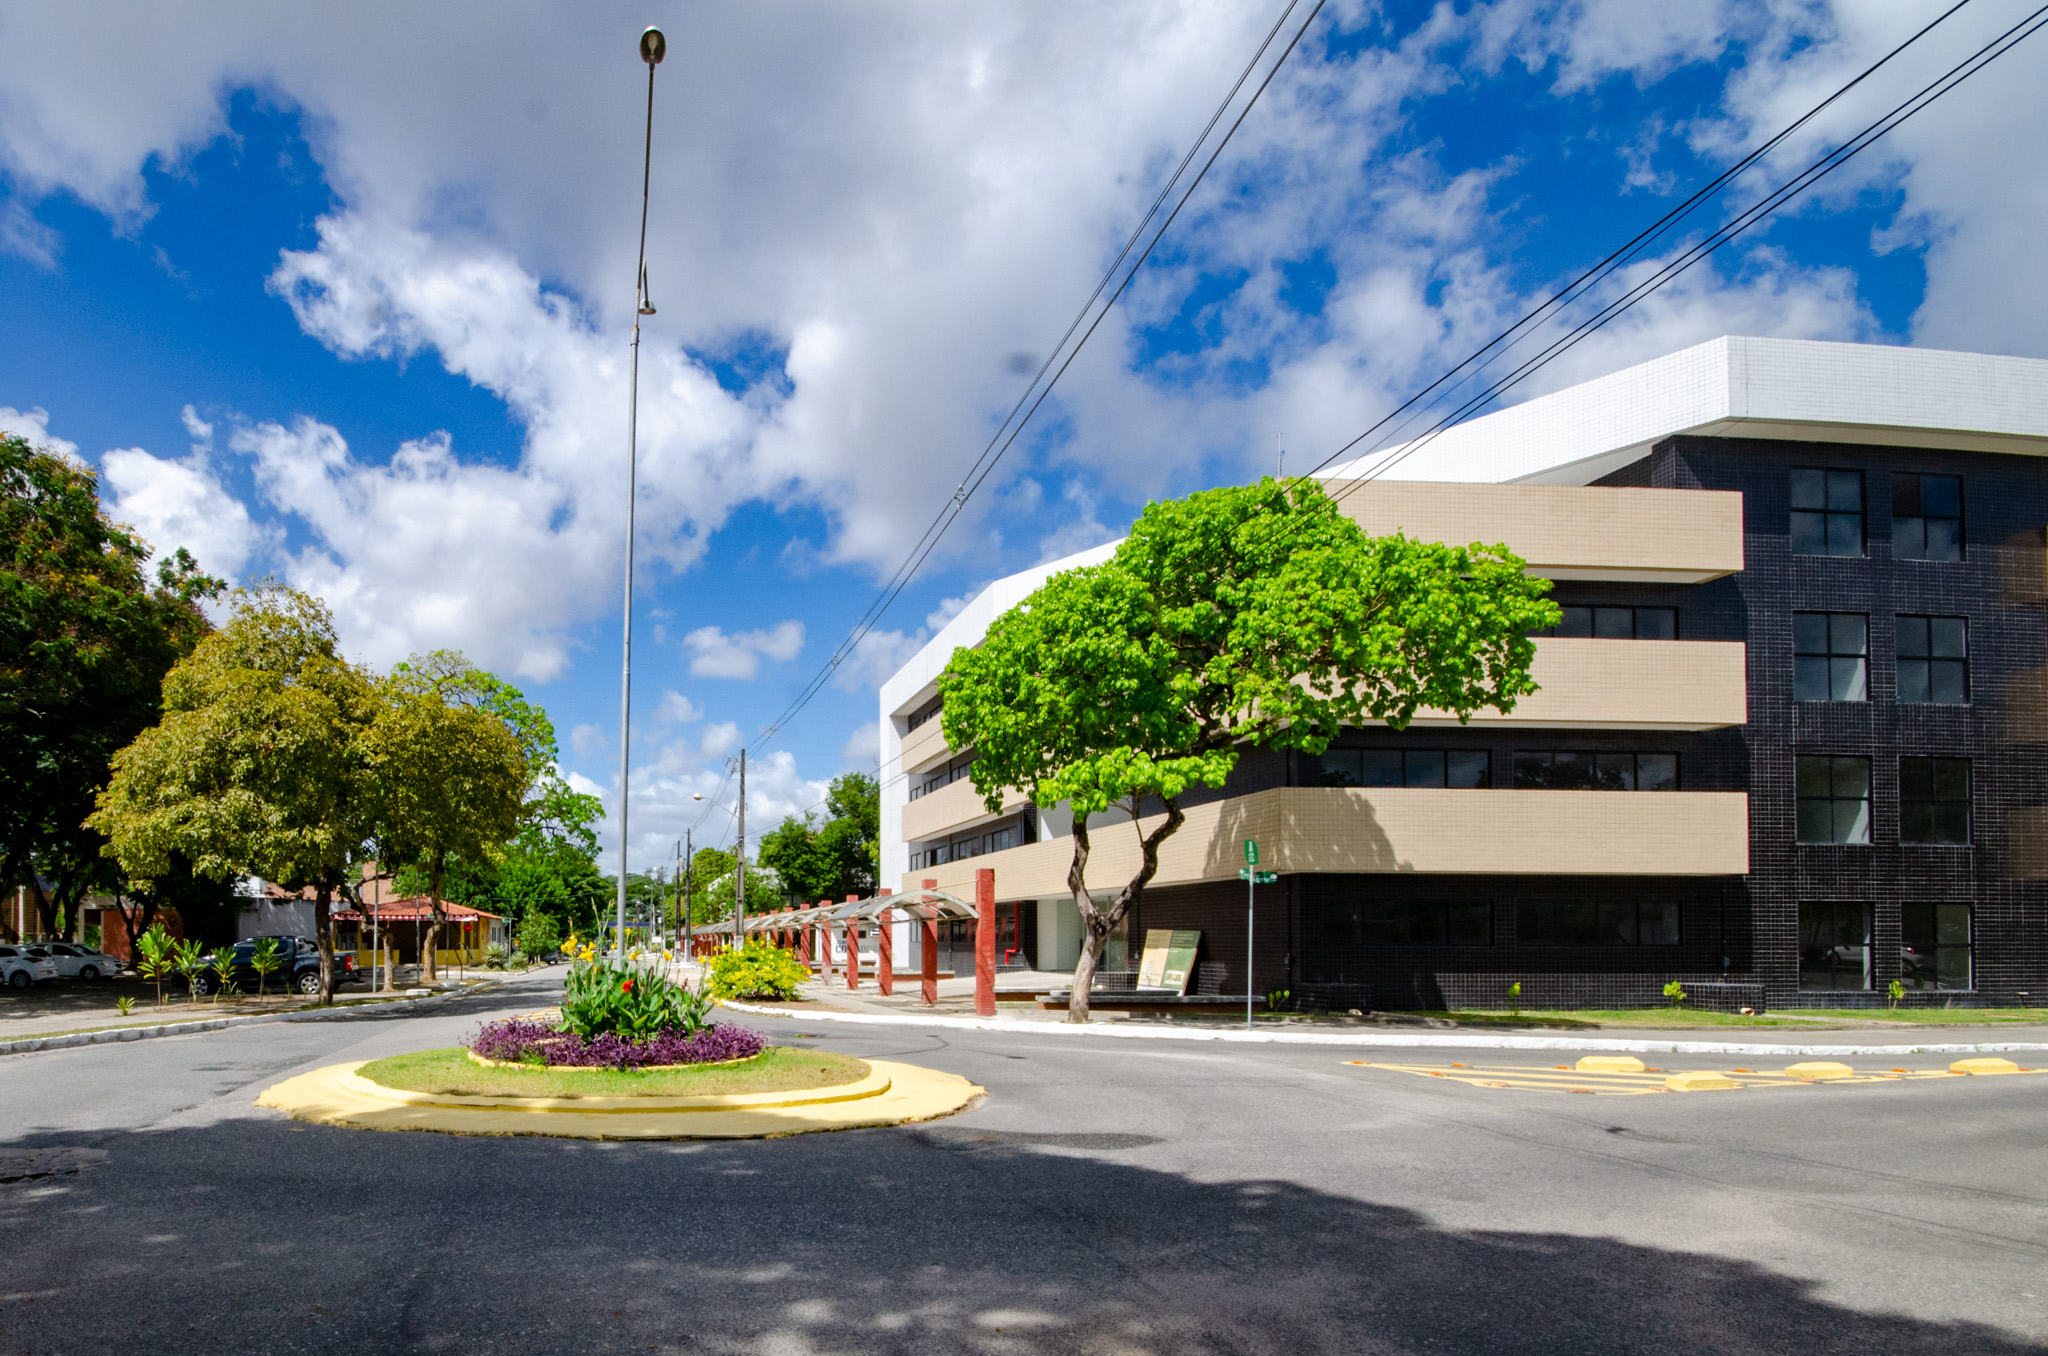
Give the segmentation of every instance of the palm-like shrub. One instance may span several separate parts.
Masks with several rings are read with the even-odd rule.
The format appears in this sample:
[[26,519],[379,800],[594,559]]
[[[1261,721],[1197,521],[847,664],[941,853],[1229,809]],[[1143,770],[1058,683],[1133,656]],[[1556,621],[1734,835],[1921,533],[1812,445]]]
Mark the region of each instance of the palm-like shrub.
[[707,994],[694,991],[668,977],[656,964],[613,967],[581,959],[571,965],[561,1006],[563,1028],[585,1038],[611,1033],[629,1040],[648,1040],[671,1028],[689,1034],[707,1025],[714,1000]]
[[259,1000],[266,995],[268,977],[282,967],[283,957],[278,941],[273,937],[264,937],[252,946],[251,965],[259,975]]

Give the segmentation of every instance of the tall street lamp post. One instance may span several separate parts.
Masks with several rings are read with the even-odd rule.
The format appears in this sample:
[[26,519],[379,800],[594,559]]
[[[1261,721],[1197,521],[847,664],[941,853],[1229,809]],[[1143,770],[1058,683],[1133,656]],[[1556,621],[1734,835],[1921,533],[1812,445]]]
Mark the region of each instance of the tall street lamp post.
[[636,307],[631,340],[631,371],[629,389],[629,445],[626,508],[621,710],[621,758],[619,784],[619,862],[616,897],[615,960],[623,967],[626,922],[629,834],[630,700],[637,444],[637,380],[641,317],[656,313],[649,298],[645,257],[651,160],[652,115],[655,69],[665,56],[665,38],[658,28],[648,27],[639,38],[639,53],[649,72],[643,164],[643,195],[636,277]]

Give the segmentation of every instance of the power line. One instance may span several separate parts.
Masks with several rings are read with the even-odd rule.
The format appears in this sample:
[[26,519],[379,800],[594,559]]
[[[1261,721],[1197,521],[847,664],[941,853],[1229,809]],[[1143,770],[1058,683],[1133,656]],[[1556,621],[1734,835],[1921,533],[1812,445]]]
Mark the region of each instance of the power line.
[[[762,731],[763,746],[803,710],[885,614],[1014,443],[1137,274],[1314,21],[1327,0],[1317,0],[1241,110],[1134,260],[1130,257],[1176,187],[1302,0],[1289,1],[1158,195],[1011,410],[932,521],[846,637],[785,710]],[[1105,301],[1102,295],[1121,270],[1123,277]]]
[[1610,254],[1594,264],[1360,434],[1332,452],[1307,473],[1312,476],[1381,430],[1469,367],[1482,363],[1487,355],[1545,317],[1562,308],[1647,250],[1655,241],[1717,195],[1724,187],[1798,130],[1970,2],[1959,1],[1768,139]]
[[[1704,259],[1724,247],[1894,129],[2048,24],[2048,4],[2042,5],[1763,197],[1601,308],[1532,357],[1445,415],[1420,437],[1398,446],[1392,455],[1360,475],[1335,496],[1339,500],[1365,482],[1377,478],[1530,376]],[[1318,465],[1318,471],[1361,439],[1356,439]],[[1885,61],[1926,32],[1925,28],[1886,57]],[[1816,111],[1845,91],[1838,91]]]

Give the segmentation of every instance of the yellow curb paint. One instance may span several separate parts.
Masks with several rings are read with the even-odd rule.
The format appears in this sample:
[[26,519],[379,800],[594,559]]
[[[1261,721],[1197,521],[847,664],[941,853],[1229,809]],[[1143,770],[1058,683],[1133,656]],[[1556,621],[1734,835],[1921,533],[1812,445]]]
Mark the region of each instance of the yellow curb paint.
[[1835,1062],[1819,1061],[1808,1061],[1787,1066],[1783,1071],[1785,1077],[1814,1080],[1840,1079],[1855,1077],[1855,1071],[1849,1066]]
[[1576,1061],[1575,1069],[1582,1072],[1611,1073],[1643,1073],[1646,1069],[1644,1062],[1633,1056],[1588,1055]]
[[1994,1057],[1969,1058],[1952,1062],[1949,1068],[1950,1072],[1958,1074],[1981,1075],[2014,1074],[2023,1071],[2013,1061]]
[[1742,1084],[1724,1074],[1710,1071],[1692,1071],[1672,1074],[1665,1079],[1664,1086],[1671,1091],[1690,1092],[1717,1090],[1731,1090],[1741,1088]]
[[891,1125],[938,1118],[962,1110],[986,1090],[956,1075],[891,1061],[868,1061],[872,1074],[859,1083],[799,1092],[712,1095],[666,1098],[470,1098],[403,1092],[359,1077],[362,1061],[330,1066],[276,1084],[257,1097],[257,1105],[283,1110],[297,1120],[366,1129],[431,1131],[450,1134],[543,1136],[597,1139],[719,1139],[776,1137],[819,1131]]

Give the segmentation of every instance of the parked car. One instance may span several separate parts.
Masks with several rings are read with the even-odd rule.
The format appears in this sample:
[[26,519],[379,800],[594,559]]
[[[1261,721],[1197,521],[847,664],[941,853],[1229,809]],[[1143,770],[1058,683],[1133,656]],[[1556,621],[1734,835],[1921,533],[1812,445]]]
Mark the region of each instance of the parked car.
[[38,981],[54,981],[59,973],[56,961],[40,948],[28,948],[11,945],[0,945],[0,978],[11,987],[26,988]]
[[[294,990],[306,996],[319,993],[320,950],[310,938],[277,936],[280,967],[262,982],[262,988],[280,991]],[[260,978],[253,963],[254,948],[262,938],[250,938],[236,943],[233,949],[236,985],[244,993],[258,993]],[[335,957],[337,987],[356,977],[358,967],[353,953],[338,952]],[[191,989],[194,996],[203,997],[213,993],[219,979],[209,971],[200,971],[191,978]],[[217,957],[217,951],[204,958],[209,966]]]
[[56,963],[60,976],[77,978],[88,981],[118,975],[123,968],[123,963],[117,958],[94,948],[72,943],[57,942],[48,944],[47,951]]

